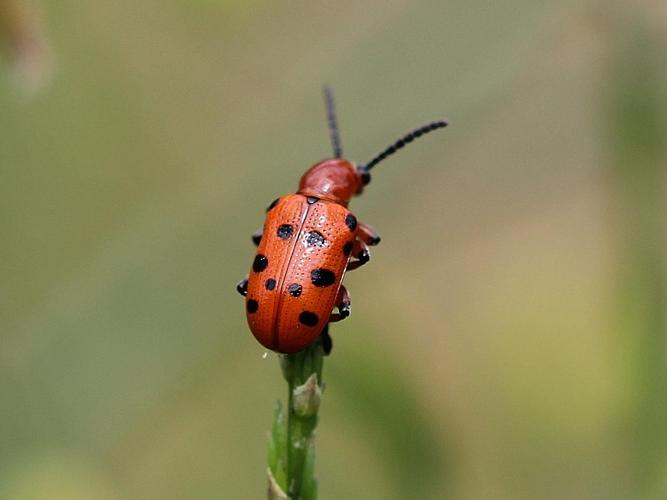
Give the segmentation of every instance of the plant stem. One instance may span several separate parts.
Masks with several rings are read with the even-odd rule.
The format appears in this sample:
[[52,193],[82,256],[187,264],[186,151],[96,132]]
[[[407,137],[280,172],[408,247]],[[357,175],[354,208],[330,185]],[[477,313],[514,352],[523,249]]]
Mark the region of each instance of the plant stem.
[[288,405],[286,417],[279,401],[274,414],[273,424],[269,444],[269,499],[314,500],[317,494],[317,484],[314,474],[314,430],[317,424],[322,389],[321,380],[324,351],[319,340],[299,353],[281,355],[280,361],[284,377],[288,384]]
[[627,371],[625,377],[632,407],[621,413],[625,416],[624,435],[628,439],[629,477],[634,480],[633,491],[640,498],[658,498],[660,489],[664,484],[664,468],[667,455],[667,349],[664,338],[667,327],[667,269],[665,258],[667,247],[664,235],[665,190],[667,147],[667,119],[664,96],[664,53],[658,50],[651,20],[639,11],[623,7],[618,12],[619,17],[613,33],[614,46],[608,78],[609,86],[607,101],[609,112],[608,136],[612,170],[613,222],[615,226],[617,268],[614,324],[618,332]]

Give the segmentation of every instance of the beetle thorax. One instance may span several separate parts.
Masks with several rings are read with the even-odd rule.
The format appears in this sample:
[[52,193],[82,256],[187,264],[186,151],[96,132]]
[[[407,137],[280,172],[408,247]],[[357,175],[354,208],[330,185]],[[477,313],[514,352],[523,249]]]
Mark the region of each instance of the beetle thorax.
[[342,159],[330,159],[321,161],[310,168],[302,177],[299,184],[299,189],[298,193],[307,196],[313,196],[318,198],[332,201],[346,206],[353,195],[360,194],[363,187],[363,183],[360,175],[354,165],[349,161]]

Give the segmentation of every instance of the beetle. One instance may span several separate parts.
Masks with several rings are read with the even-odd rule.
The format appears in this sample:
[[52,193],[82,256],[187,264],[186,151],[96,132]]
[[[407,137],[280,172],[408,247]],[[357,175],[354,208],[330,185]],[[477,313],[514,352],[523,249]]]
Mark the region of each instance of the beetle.
[[237,284],[237,291],[245,297],[247,319],[251,332],[264,347],[282,353],[298,352],[309,346],[321,335],[324,350],[328,355],[332,346],[327,324],[347,318],[351,311],[350,295],[342,283],[345,272],[357,269],[370,260],[368,247],[380,243],[380,237],[372,227],[360,222],[347,207],[351,198],[362,193],[364,186],[370,182],[370,170],[387,157],[422,135],[447,126],[447,121],[438,120],[413,130],[388,147],[366,164],[358,165],[343,158],[332,91],[325,85],[324,92],[330,137],[334,155],[313,165],[301,178],[297,193],[276,199],[269,205],[263,229],[253,234],[252,239],[258,248],[248,276]]

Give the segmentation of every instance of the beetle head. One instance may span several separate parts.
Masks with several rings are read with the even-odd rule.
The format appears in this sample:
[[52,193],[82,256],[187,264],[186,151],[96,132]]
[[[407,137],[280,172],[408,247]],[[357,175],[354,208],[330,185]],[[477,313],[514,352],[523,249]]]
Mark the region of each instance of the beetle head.
[[342,159],[342,149],[335,110],[332,90],[328,86],[324,86],[324,93],[330,137],[334,155],[334,159],[324,160],[311,167],[301,178],[299,189],[300,194],[331,200],[346,206],[352,196],[360,194],[371,179],[370,170],[386,158],[421,136],[448,125],[445,120],[438,120],[418,128],[405,135],[389,146],[367,163],[355,167],[352,163],[347,160]]
[[352,197],[362,192],[364,184],[364,172],[353,165],[350,161],[342,159],[328,159],[320,162],[309,168],[300,180],[298,193],[307,196],[312,196],[342,204],[346,207]]

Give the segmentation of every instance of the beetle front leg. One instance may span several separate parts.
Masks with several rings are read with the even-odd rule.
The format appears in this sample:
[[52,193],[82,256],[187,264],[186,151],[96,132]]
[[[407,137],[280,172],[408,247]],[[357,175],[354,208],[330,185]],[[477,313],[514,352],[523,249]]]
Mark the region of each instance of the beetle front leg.
[[347,270],[350,271],[358,268],[367,263],[370,259],[370,253],[366,244],[362,240],[358,239],[354,243],[352,249],[352,256],[356,257],[359,260],[351,261],[348,265]]
[[358,226],[358,233],[357,231],[358,238],[365,242],[367,245],[372,246],[379,244],[381,240],[380,236],[375,229],[368,225],[363,223],[359,223]]
[[263,230],[259,229],[252,234],[251,238],[255,246],[259,246],[262,236],[262,231]]
[[351,301],[348,290],[342,284],[336,297],[336,306],[338,309],[338,313],[331,313],[329,318],[329,322],[335,322],[340,321],[346,318],[350,315],[351,311]]

